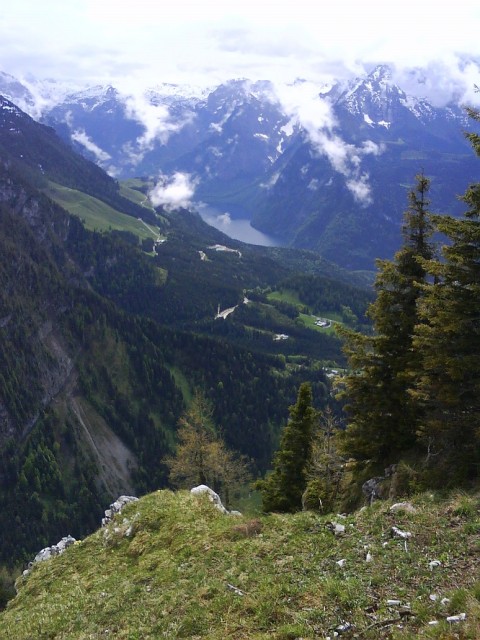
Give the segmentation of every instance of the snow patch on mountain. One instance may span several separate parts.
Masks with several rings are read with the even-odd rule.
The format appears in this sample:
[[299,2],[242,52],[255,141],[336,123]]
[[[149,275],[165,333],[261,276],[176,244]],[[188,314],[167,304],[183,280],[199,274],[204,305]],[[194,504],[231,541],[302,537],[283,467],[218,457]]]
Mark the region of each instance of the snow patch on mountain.
[[183,84],[161,83],[150,87],[146,92],[147,97],[153,98],[158,96],[167,97],[171,97],[183,99],[205,100],[215,87],[209,86],[203,86]]

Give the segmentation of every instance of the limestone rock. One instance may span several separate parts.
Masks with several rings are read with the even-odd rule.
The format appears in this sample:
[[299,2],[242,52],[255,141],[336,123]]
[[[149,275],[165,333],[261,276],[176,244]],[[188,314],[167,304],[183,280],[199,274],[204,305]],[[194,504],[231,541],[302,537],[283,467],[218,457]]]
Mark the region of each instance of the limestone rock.
[[457,623],[465,620],[466,618],[466,613],[459,613],[461,614],[449,616],[446,618],[447,622],[452,623]]
[[415,513],[416,511],[415,507],[409,502],[399,502],[401,503],[397,503],[393,504],[390,508],[390,511],[394,513],[396,512],[403,511],[409,513]]
[[192,494],[197,495],[207,494],[210,500],[219,511],[224,514],[229,514],[229,511],[225,508],[220,499],[219,495],[206,485],[199,485],[199,486],[192,488],[191,491]]
[[105,511],[105,516],[102,520],[102,527],[106,526],[110,522],[112,521],[115,514],[120,513],[126,504],[133,502],[138,501],[138,498],[133,496],[129,496],[121,495],[115,502],[110,505],[110,508]]
[[60,555],[70,546],[76,542],[76,539],[69,535],[64,537],[56,544],[45,548],[38,552],[33,560],[34,561],[29,562],[27,569],[23,573],[24,577],[29,574],[32,568],[35,563],[42,562],[51,558],[55,556]]
[[392,478],[396,471],[396,465],[391,465],[384,469],[384,476],[380,476],[374,477],[366,481],[362,486],[362,491],[366,497],[367,503],[371,505],[376,500],[385,499],[388,495],[390,485],[391,487]]
[[345,525],[335,522],[327,522],[325,526],[336,536],[341,536],[345,534]]

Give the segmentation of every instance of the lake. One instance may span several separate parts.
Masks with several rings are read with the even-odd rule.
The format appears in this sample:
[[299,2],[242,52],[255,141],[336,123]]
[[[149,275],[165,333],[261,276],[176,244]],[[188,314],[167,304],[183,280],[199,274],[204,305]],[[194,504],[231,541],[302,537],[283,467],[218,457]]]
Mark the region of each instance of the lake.
[[203,220],[211,226],[224,233],[231,238],[247,243],[255,245],[268,246],[284,246],[285,243],[252,227],[249,220],[244,218],[232,218],[229,213],[225,213],[203,204],[197,204],[196,207]]

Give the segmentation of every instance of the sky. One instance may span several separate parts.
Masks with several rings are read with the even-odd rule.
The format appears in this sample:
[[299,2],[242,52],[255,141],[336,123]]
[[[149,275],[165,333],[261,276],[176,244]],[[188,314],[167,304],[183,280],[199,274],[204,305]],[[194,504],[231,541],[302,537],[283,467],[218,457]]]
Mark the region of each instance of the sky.
[[[329,103],[319,100],[319,84],[362,76],[380,62],[392,65],[394,82],[411,95],[428,98],[435,106],[443,106],[450,101],[479,105],[480,97],[474,87],[480,84],[480,0],[274,0],[129,0],[14,0],[2,9],[0,20],[0,70],[26,83],[36,98],[32,115],[39,116],[52,100],[32,80],[52,79],[69,87],[114,85],[124,97],[126,116],[143,124],[144,134],[127,150],[134,165],[157,140],[163,144],[186,123],[174,120],[165,105],[152,105],[143,93],[145,88],[167,83],[213,87],[229,79],[272,80],[275,96],[286,114],[305,130],[316,153],[326,156],[335,171],[342,175],[355,200],[364,205],[372,204],[368,174],[362,168],[363,157],[384,152],[370,140],[358,148],[343,141]],[[160,175],[154,196],[159,203],[185,206],[193,198],[198,179],[186,174]],[[98,162],[115,176],[109,154],[97,146],[82,129],[74,132],[73,137],[96,155]]]
[[343,1],[271,0],[171,0],[167,2],[143,0],[16,0],[3,7],[0,22],[0,70],[20,78],[50,78],[72,84],[111,84],[125,91],[166,82],[212,86],[230,78],[268,79],[277,82],[291,82],[298,78],[319,82],[359,75],[378,62],[391,62],[406,83],[412,75],[405,76],[404,70],[419,67],[429,69],[429,80],[421,89],[441,101],[453,93],[471,93],[478,77],[480,55],[480,4],[479,0],[433,1],[347,0]]

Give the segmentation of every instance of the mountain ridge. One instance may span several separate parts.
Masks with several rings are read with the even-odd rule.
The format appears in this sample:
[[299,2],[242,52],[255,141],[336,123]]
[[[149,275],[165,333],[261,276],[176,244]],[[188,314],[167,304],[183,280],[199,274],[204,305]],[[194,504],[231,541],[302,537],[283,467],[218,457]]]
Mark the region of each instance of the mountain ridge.
[[232,80],[192,98],[192,91],[169,87],[166,95],[152,91],[142,96],[122,97],[118,92],[101,89],[104,99],[71,94],[67,101],[45,112],[44,119],[80,152],[118,176],[149,175],[155,180],[182,172],[194,185],[192,201],[200,201],[236,217],[249,219],[255,228],[281,239],[286,245],[317,250],[348,268],[372,269],[375,257],[391,257],[400,242],[400,227],[408,187],[421,169],[432,179],[432,207],[457,215],[462,210],[455,197],[475,175],[475,167],[461,131],[469,126],[461,108],[453,102],[439,108],[425,98],[409,95],[393,82],[391,69],[381,64],[364,77],[324,87],[301,81],[280,89],[267,81],[252,83],[247,80]]
[[247,638],[284,640],[303,637],[354,637],[357,633],[371,640],[384,638],[451,637],[458,635],[468,640],[477,638],[480,615],[476,547],[478,495],[455,495],[442,499],[433,494],[420,494],[407,503],[377,502],[358,512],[344,516],[303,512],[293,515],[225,516],[203,495],[160,491],[128,504],[110,523],[87,538],[68,547],[63,554],[35,564],[31,573],[17,582],[18,593],[0,616],[0,638],[44,636],[81,640],[100,634],[124,638]]

